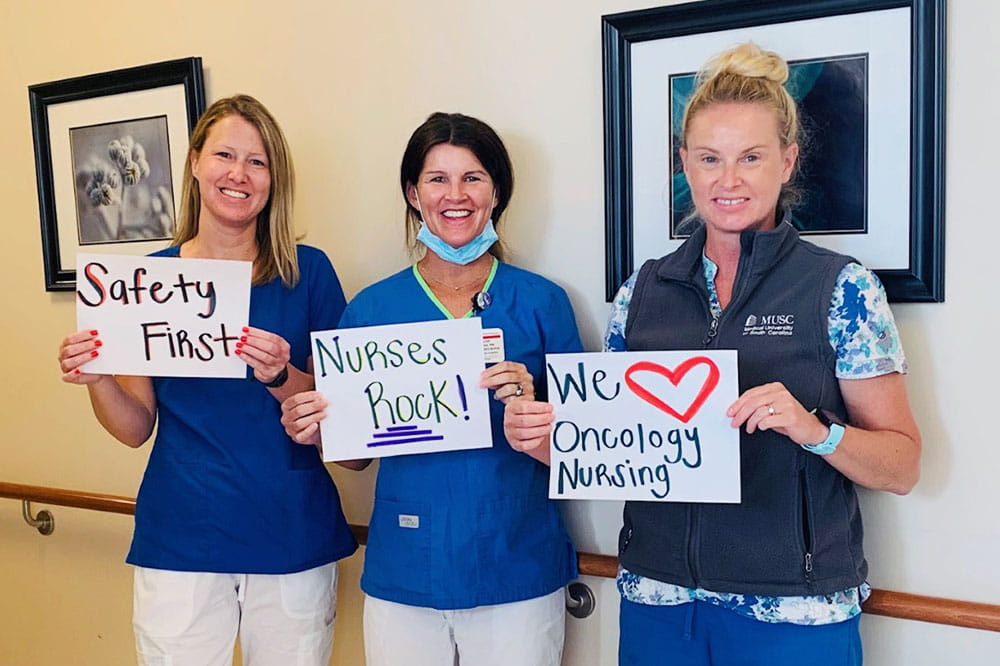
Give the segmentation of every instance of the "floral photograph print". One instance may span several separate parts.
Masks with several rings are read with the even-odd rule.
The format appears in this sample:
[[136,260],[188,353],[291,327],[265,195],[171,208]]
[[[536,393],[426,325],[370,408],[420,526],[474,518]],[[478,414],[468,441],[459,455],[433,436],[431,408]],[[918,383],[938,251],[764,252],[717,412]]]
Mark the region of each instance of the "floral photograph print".
[[45,291],[73,291],[76,284],[76,255],[81,252],[142,255],[162,249],[174,235],[190,134],[206,105],[201,58],[190,57],[28,85],[33,137]]
[[167,116],[162,116],[73,128],[69,129],[77,220],[78,244],[85,245],[140,240],[162,240],[172,238],[175,224],[174,197],[171,174],[170,149],[167,131]]

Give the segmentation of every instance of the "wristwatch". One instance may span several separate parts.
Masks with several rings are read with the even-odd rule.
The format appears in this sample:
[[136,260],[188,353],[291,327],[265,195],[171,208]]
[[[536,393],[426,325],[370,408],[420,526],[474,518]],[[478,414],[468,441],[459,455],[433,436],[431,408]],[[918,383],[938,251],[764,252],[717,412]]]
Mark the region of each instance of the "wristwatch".
[[289,376],[288,367],[286,364],[282,369],[272,380],[266,382],[259,380],[265,386],[269,388],[279,388],[285,384]]
[[818,420],[824,425],[828,427],[828,435],[824,441],[816,444],[805,444],[801,445],[803,449],[817,455],[828,455],[834,452],[839,445],[845,432],[845,426],[831,419],[831,415],[823,409],[817,409],[814,413]]

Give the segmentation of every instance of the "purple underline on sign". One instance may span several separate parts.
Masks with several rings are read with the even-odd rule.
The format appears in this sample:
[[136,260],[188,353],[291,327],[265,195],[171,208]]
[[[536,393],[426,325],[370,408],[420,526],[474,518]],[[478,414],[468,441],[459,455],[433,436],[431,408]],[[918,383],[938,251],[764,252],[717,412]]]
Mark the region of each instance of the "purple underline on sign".
[[395,432],[413,430],[417,429],[420,426],[414,425],[409,425],[405,426],[401,426],[387,427],[386,430],[390,432]]
[[367,443],[367,447],[372,447],[402,444],[426,441],[435,441],[444,439],[444,435],[431,435],[433,436],[411,437],[388,441],[375,441]]
[[374,433],[372,437],[379,438],[384,438],[404,436],[410,437],[409,436],[430,434],[434,431],[428,429],[424,430],[414,430],[404,433]]

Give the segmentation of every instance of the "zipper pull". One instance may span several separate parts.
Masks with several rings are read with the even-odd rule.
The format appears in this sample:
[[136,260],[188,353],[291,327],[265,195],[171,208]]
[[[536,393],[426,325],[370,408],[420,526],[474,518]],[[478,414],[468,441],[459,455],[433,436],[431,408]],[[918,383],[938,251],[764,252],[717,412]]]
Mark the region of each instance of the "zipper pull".
[[713,316],[710,326],[709,330],[705,338],[703,339],[702,344],[704,346],[708,346],[717,334],[717,331],[719,319]]
[[811,553],[805,553],[805,571],[808,575],[813,571],[813,560],[812,562],[813,557]]

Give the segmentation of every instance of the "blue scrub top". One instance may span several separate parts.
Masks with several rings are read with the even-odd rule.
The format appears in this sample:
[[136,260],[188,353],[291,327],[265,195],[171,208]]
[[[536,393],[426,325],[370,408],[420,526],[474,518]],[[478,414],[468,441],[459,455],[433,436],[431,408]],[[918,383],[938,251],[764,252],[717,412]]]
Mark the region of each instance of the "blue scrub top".
[[[502,429],[504,404],[490,398],[493,448],[392,457],[381,459],[361,585],[366,594],[393,602],[440,609],[457,609],[525,600],[552,593],[577,575],[575,550],[564,527],[557,503],[548,499],[548,467],[509,446]],[[524,363],[532,374],[538,399],[545,400],[544,354],[582,351],[572,308],[564,290],[538,275],[499,262],[486,288],[493,301],[480,315],[483,327],[503,329],[506,359]],[[367,288],[349,304],[340,323],[341,328],[447,319],[412,266]]]
[[[315,447],[296,444],[287,437],[280,422],[280,404],[249,370],[245,379],[153,378],[158,410],[158,431],[137,498],[134,536],[127,562],[145,567],[200,572],[277,574],[297,572],[337,560],[353,553],[358,546],[345,520],[336,489]],[[249,325],[281,335],[291,345],[291,364],[305,370],[310,350],[309,331],[335,328],[345,304],[342,288],[326,255],[313,247],[297,246],[301,278],[294,288],[286,288],[279,278],[251,289]],[[178,256],[179,248],[174,247],[155,253],[160,256]]]

